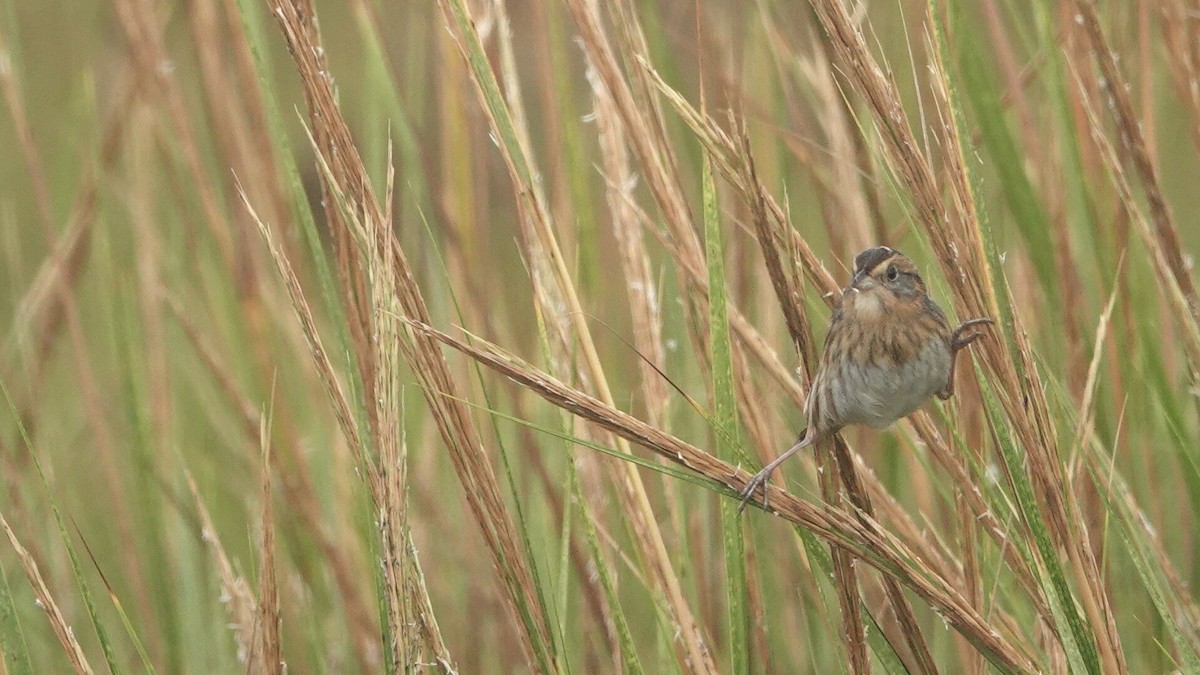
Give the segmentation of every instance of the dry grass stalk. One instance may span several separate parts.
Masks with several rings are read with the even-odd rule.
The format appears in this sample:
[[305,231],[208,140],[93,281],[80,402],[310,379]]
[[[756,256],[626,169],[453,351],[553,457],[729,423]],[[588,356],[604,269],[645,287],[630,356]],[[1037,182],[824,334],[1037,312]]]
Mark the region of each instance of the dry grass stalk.
[[99,193],[99,177],[112,168],[124,143],[128,113],[138,101],[138,93],[127,72],[123,72],[117,88],[117,106],[104,122],[98,163],[85,163],[78,185],[82,186],[73,204],[67,224],[52,245],[52,250],[42,264],[29,289],[18,303],[10,333],[5,337],[5,362],[16,358],[10,350],[37,338],[39,346],[38,357],[32,364],[38,367],[46,357],[63,320],[63,310],[58,289],[62,285],[70,291],[81,275],[89,252]]
[[44,166],[33,136],[16,71],[12,66],[9,56],[10,51],[4,31],[0,29],[0,53],[6,61],[4,67],[0,67],[0,89],[10,114],[13,127],[21,153],[24,158],[35,202],[47,240],[52,241],[55,233],[53,209]]
[[[188,16],[205,103],[222,165],[229,167],[228,180],[236,176],[237,184],[264,213],[265,222],[282,222],[290,212],[278,177],[266,121],[267,114],[236,2],[225,2],[223,13],[217,2],[208,0],[191,5]],[[367,671],[379,667],[378,625],[357,581],[361,577],[346,541],[338,541],[322,512],[309,471],[309,461],[299,449],[296,426],[287,407],[275,410],[274,431],[276,445],[283,453],[277,465],[291,513],[297,515],[313,535],[330,567],[344,608],[358,666]],[[239,255],[233,274],[240,293],[242,315],[251,339],[246,342],[262,383],[273,380],[276,362],[269,348],[274,337],[266,320],[271,308],[280,306],[267,295],[273,290],[259,284],[258,261],[253,255]],[[240,211],[233,233],[239,251],[249,250],[244,239],[250,231],[248,214]],[[257,414],[246,415],[245,398],[238,393],[231,400],[239,402],[250,439],[257,434]],[[197,347],[215,375],[225,370],[201,348]],[[189,339],[199,345],[200,332],[185,324]],[[219,377],[228,393],[231,379]],[[242,39],[228,40],[225,31]],[[282,322],[284,331],[293,324]],[[234,61],[227,64],[227,53]]]
[[413,610],[413,620],[426,646],[433,665],[441,672],[447,675],[457,675],[458,669],[450,654],[436,619],[425,582],[425,577],[419,563],[418,551],[411,537],[411,530],[409,530],[406,551],[404,561],[407,566],[406,577],[408,581],[409,603]]
[[1100,26],[1094,0],[1075,0],[1076,12],[1091,45],[1091,51],[1101,75],[1101,88],[1107,97],[1118,134],[1122,158],[1125,163],[1131,164],[1139,179],[1147,201],[1155,236],[1172,273],[1187,299],[1190,312],[1195,321],[1200,322],[1200,301],[1183,256],[1177,228],[1159,183],[1158,174],[1141,126],[1135,113],[1127,81],[1117,66],[1116,54],[1111,48]]
[[15,551],[36,595],[36,601],[41,609],[45,611],[52,628],[68,659],[77,673],[91,675],[93,671],[71,627],[60,610],[42,576],[36,561],[20,542],[2,514],[0,514],[0,523]]
[[[864,675],[871,673],[869,650],[863,620],[861,602],[862,591],[854,559],[846,549],[834,546],[831,551],[834,579],[840,611],[841,625],[841,638],[846,650],[851,674]],[[822,497],[826,507],[832,510],[845,508],[848,501],[849,486],[844,490],[840,489],[839,480],[834,469],[841,467],[841,457],[845,452],[844,445],[832,451],[829,443],[823,443],[815,449],[818,478]],[[835,439],[834,445],[841,444]]]
[[[361,466],[371,466],[349,402],[343,391],[335,370],[321,339],[315,320],[297,276],[284,252],[268,226],[260,220],[249,202],[245,200],[245,205],[258,226],[281,276],[296,315],[299,320],[310,350],[310,354],[322,384],[331,403],[340,428]],[[376,493],[378,477],[372,472],[368,472],[365,477],[374,495]]]
[[[633,195],[638,179],[631,164],[616,105],[605,88],[596,81],[595,68],[589,67],[586,72],[591,85],[598,140],[606,182],[605,197],[611,226],[617,245],[632,322],[634,348],[639,353],[638,365],[646,419],[653,425],[662,427],[668,422],[668,411],[671,391],[660,370],[667,360],[663,339],[661,290],[652,273],[650,259],[643,236],[644,212],[638,207]],[[664,475],[662,485],[672,531],[683,531],[683,514],[679,512],[678,485]],[[755,430],[751,420],[745,420],[748,430]]]
[[837,249],[839,259],[850,260],[857,252],[874,245],[890,243],[885,239],[880,239],[871,230],[872,220],[866,198],[870,192],[844,189],[861,183],[862,172],[858,165],[857,138],[859,134],[842,93],[839,89],[830,63],[823,49],[813,51],[810,55],[799,60],[798,67],[813,88],[818,107],[813,116],[824,132],[827,144],[831,189],[828,193],[831,206],[825,217],[826,226],[832,238],[836,230],[843,245]]
[[[1019,319],[1014,318],[1015,363],[995,362],[996,372],[1006,378],[1002,395],[1010,401],[1007,412],[1028,453],[1030,473],[1042,513],[1058,543],[1065,551],[1072,572],[1079,587],[1080,600],[1091,627],[1089,640],[1094,638],[1101,662],[1108,672],[1126,672],[1125,659],[1104,582],[1091,545],[1087,519],[1073,493],[1073,485],[1066,478],[1043,382],[1037,375],[1030,344]],[[983,260],[983,241],[975,197],[966,165],[966,152],[955,115],[950,81],[942,66],[949,58],[940,51],[942,42],[930,49],[939,55],[938,63],[932,69],[935,98],[944,119],[941,129],[944,145],[948,151],[945,156],[957,218],[963,240],[972,243],[979,259]],[[982,298],[988,298],[993,311],[999,308],[999,298],[987,274],[966,274],[966,281],[977,288]],[[988,341],[984,351],[985,358],[999,351],[997,341]],[[1015,405],[1014,395],[1021,395],[1023,405]],[[1020,467],[1006,466],[1006,471],[1024,470]],[[1026,373],[1022,379],[1015,376],[1017,372]],[[1010,297],[1004,300],[1012,307]],[[985,264],[977,269],[986,270]]]
[[[221,165],[228,168],[222,181],[231,181],[234,174],[262,211],[268,222],[281,222],[288,212],[287,201],[276,171],[275,152],[270,143],[271,136],[265,124],[265,107],[253,67],[253,60],[235,1],[204,0],[190,4],[187,13],[208,119],[213,128],[213,138],[221,157]],[[257,275],[253,255],[241,258],[242,268],[237,271],[245,289],[257,291]],[[234,236],[242,246],[253,229],[246,223],[237,225]],[[221,13],[220,3],[226,7]]]
[[233,631],[236,644],[238,661],[247,664],[248,669],[258,661],[261,645],[257,637],[256,627],[259,615],[259,608],[248,583],[234,568],[222,544],[212,520],[190,471],[185,471],[185,478],[196,505],[201,527],[201,538],[210,550],[216,565],[222,589],[221,601],[229,615],[229,626]]
[[1077,75],[1077,82],[1080,93],[1079,99],[1085,112],[1091,138],[1114,186],[1121,204],[1129,216],[1150,256],[1158,285],[1178,323],[1184,349],[1192,364],[1200,364],[1200,324],[1192,319],[1187,292],[1175,274],[1170,261],[1170,254],[1142,209],[1134,194],[1130,180],[1116,150],[1105,135],[1103,123],[1099,115],[1100,102],[1089,99]]
[[272,501],[271,478],[272,473],[271,444],[269,437],[270,418],[263,416],[260,430],[261,464],[261,526],[258,611],[256,618],[261,674],[280,675],[286,670],[282,652],[280,603],[276,574],[275,528],[272,512]]
[[[1006,641],[998,629],[987,621],[959,592],[957,587],[920,562],[911,550],[872,519],[859,512],[850,512],[828,505],[815,505],[771,485],[769,489],[770,513],[808,529],[832,545],[846,549],[855,557],[896,578],[922,598],[983,652],[1016,670],[1033,671],[1031,658],[1017,645]],[[696,447],[561,382],[490,343],[474,336],[469,344],[419,322],[410,320],[409,324],[417,331],[435,338],[527,388],[557,406],[623,437],[692,471],[730,490],[731,494],[744,488],[751,476],[747,470],[731,465]]]
[[[394,306],[405,315],[427,319],[429,313],[407,262],[390,229],[390,221],[375,197],[364,166],[337,105],[312,6],[308,3],[271,0],[270,4],[303,83],[319,157],[323,163],[322,183],[326,196],[326,211],[337,236],[372,244],[392,273],[380,282],[390,283],[388,305],[368,309],[377,314]],[[517,534],[500,497],[498,485],[466,405],[456,400],[427,393],[426,398],[444,444],[448,448],[469,505],[505,587],[507,601],[528,659],[538,669],[549,669],[553,661],[550,632]],[[443,356],[433,341],[421,336],[397,341],[400,353],[426,391],[452,391],[456,389]],[[362,278],[361,268],[341,256],[339,263],[345,290]],[[361,370],[372,373],[377,364],[363,366],[372,356],[364,352],[362,341],[355,340]],[[372,380],[363,383],[369,400],[377,393]],[[371,494],[383,495],[377,483]],[[360,314],[370,326],[371,314]],[[353,293],[362,298],[363,287]]]
[[[541,314],[552,327],[552,343],[559,351],[560,371],[568,365],[573,343],[581,349],[582,363],[577,376],[594,387],[600,399],[610,406],[615,402],[588,326],[587,319],[566,264],[531,155],[527,127],[520,101],[520,87],[511,58],[511,37],[502,1],[492,5],[498,24],[507,109],[499,107],[491,96],[499,89],[491,72],[472,69],[472,77],[495,134],[502,139],[515,134],[516,148],[506,141],[498,144],[514,185],[527,259],[533,270],[533,286]],[[656,589],[664,596],[676,629],[682,634],[681,661],[694,672],[716,672],[704,635],[685,598],[644,485],[635,465],[624,462],[613,465],[615,482],[625,496],[621,504],[635,534],[640,553]],[[442,2],[442,7],[452,31],[469,64],[480,38],[462,3]],[[618,438],[615,443],[621,452],[632,452],[625,440]]]
[[[662,426],[669,401],[669,390],[658,369],[666,360],[662,337],[662,318],[658,287],[652,275],[649,258],[643,241],[641,221],[634,207],[632,194],[637,178],[631,168],[615,105],[607,90],[592,83],[593,101],[606,184],[605,194],[620,259],[632,320],[634,345],[644,360],[640,361],[641,384],[648,421],[656,426]],[[588,69],[589,78],[593,76],[595,69]]]

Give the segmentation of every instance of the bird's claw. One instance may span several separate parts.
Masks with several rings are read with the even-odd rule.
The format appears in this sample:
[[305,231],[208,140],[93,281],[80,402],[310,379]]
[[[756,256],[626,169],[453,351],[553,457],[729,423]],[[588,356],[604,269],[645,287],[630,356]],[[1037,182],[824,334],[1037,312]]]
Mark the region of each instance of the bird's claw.
[[769,493],[766,488],[766,484],[771,472],[768,470],[764,469],[754,475],[747,484],[740,494],[741,499],[738,508],[738,514],[741,514],[756,492],[760,487],[763,489],[762,506],[766,507]]
[[956,352],[966,347],[983,335],[982,331],[971,331],[964,335],[965,330],[978,325],[987,325],[995,323],[992,319],[984,317],[969,320],[964,322],[953,331],[951,342],[953,351]]

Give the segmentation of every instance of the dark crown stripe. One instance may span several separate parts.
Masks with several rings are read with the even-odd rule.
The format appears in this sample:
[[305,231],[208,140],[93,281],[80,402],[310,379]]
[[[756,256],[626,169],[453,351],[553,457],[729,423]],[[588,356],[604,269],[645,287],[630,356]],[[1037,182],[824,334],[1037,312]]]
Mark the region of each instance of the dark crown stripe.
[[898,254],[898,252],[888,247],[882,246],[864,250],[855,257],[855,273],[865,270],[870,270],[886,260]]

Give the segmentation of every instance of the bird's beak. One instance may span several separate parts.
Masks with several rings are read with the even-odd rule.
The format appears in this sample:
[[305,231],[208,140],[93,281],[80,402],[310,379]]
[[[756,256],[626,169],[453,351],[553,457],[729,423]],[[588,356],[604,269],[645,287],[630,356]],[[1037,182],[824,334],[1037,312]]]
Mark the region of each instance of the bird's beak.
[[869,270],[863,269],[857,272],[853,277],[848,288],[851,289],[858,290],[859,284],[862,280],[868,277]]

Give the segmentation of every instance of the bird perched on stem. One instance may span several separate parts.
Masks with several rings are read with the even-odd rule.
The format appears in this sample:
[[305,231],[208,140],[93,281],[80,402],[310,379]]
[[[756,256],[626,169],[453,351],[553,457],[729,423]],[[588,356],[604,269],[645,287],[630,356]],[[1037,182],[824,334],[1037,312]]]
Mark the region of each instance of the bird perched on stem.
[[[741,494],[740,512],[780,464],[804,448],[816,445],[849,424],[862,424],[879,430],[921,407],[935,394],[944,401],[953,395],[956,354],[982,335],[972,327],[993,323],[988,317],[969,320],[952,330],[941,308],[931,299],[926,286],[912,261],[896,250],[882,246],[861,251],[854,260],[854,274],[832,316],[821,359],[806,404],[807,426],[796,443],[754,476]],[[762,505],[766,506],[766,492],[764,488]]]

